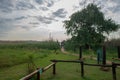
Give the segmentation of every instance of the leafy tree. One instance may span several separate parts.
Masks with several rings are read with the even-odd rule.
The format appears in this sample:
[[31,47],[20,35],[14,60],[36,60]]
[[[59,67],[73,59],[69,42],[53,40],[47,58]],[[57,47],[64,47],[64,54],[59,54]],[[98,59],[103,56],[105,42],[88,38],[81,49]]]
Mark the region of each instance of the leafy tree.
[[65,20],[64,22],[64,26],[67,31],[67,34],[72,36],[73,39],[79,43],[84,45],[86,44],[90,45],[91,44],[96,44],[104,42],[104,41],[106,37],[105,38],[104,34],[108,34],[108,36],[110,32],[118,30],[119,26],[119,25],[115,23],[112,19],[105,19],[104,14],[99,10],[101,9],[96,6],[98,5],[93,4],[89,4],[88,6],[80,11],[74,13],[70,16],[70,20]]

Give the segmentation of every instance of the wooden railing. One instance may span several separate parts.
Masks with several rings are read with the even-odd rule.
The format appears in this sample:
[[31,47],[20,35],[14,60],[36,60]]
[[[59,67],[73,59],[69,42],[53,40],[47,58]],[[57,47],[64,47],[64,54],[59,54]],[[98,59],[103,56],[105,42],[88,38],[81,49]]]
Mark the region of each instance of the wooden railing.
[[119,63],[115,63],[111,62],[113,63],[109,65],[105,64],[107,65],[99,64],[94,64],[84,63],[84,61],[80,60],[52,60],[50,61],[54,62],[49,65],[43,68],[39,68],[33,72],[26,76],[20,79],[21,80],[28,80],[32,78],[33,76],[37,74],[37,80],[40,80],[41,79],[40,76],[43,72],[47,71],[49,68],[53,67],[53,75],[57,74],[56,73],[56,63],[59,62],[68,62],[66,63],[70,62],[75,63],[80,63],[81,65],[81,77],[84,77],[85,73],[84,72],[84,65],[91,66],[96,66],[107,67],[111,67],[112,68],[112,72],[113,80],[117,80],[116,75],[116,67],[119,66],[120,66],[120,64]]
[[92,64],[84,63],[83,61],[79,60],[50,60],[53,62],[67,62],[80,63],[81,65],[81,76],[84,77],[84,65],[91,66],[96,66],[107,67],[111,67],[112,68],[112,72],[113,80],[117,80],[116,75],[116,67],[119,66],[120,66],[120,63],[113,63],[113,61],[111,65],[104,64],[106,65],[100,64]]
[[40,75],[44,72],[48,70],[49,68],[53,67],[53,75],[57,74],[56,73],[56,68],[55,70],[56,64],[56,62],[54,62],[44,68],[39,68],[33,72],[22,78],[19,80],[28,80],[32,78],[33,76],[37,74],[37,80],[40,80]]

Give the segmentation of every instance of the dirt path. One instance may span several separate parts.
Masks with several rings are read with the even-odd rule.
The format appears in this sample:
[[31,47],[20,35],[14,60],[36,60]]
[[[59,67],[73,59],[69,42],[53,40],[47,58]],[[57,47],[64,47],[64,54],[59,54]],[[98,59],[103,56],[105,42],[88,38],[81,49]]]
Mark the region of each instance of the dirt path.
[[[69,52],[65,51],[65,50],[62,46],[61,51],[65,54],[76,56],[79,56],[79,54],[70,54]],[[106,64],[112,64],[112,62],[108,60],[107,59]],[[93,60],[97,60],[97,58],[93,57],[92,58]],[[88,57],[87,56],[87,58],[88,58]]]
[[65,54],[76,56],[79,56],[79,54],[72,54],[66,51],[65,50],[62,46],[61,51]]
[[64,54],[68,54],[70,53],[66,52],[64,48],[62,46],[61,50]]

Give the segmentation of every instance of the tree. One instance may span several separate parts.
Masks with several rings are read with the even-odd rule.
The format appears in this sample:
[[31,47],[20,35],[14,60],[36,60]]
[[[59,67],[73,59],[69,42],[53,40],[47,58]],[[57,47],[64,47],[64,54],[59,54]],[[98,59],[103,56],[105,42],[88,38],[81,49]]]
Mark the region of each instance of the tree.
[[64,22],[64,26],[67,31],[67,34],[73,36],[71,37],[75,39],[74,40],[81,44],[85,45],[86,44],[90,45],[91,44],[96,44],[104,42],[104,41],[106,37],[105,38],[104,34],[108,34],[108,36],[110,32],[118,30],[119,26],[119,25],[115,23],[112,19],[105,19],[104,14],[99,10],[101,9],[96,6],[98,5],[93,4],[89,4],[88,6],[80,11],[74,13],[70,16],[70,20],[65,20]]

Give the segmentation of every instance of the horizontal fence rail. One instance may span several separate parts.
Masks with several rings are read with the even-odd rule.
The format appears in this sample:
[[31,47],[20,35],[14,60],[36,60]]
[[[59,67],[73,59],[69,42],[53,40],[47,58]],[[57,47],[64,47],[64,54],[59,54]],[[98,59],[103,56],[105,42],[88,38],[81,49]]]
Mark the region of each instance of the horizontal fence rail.
[[54,63],[56,62],[52,63],[44,68],[39,68],[33,72],[22,78],[19,80],[28,80],[32,78],[33,76],[37,74],[37,80],[40,80],[40,74],[41,74],[46,71],[50,68],[53,67],[53,74],[55,75],[56,74],[55,69],[55,67],[56,63]]
[[53,62],[69,62],[80,63],[83,61],[79,60],[50,60]]
[[28,79],[32,78],[32,76],[33,76],[39,72],[39,70],[35,70],[35,71],[24,77],[19,80],[30,80]]
[[116,67],[119,66],[120,66],[120,64],[118,63],[114,63],[113,61],[111,65],[108,65],[104,64],[106,65],[100,64],[92,64],[84,63],[84,61],[80,60],[51,60],[51,62],[54,62],[49,65],[43,68],[39,68],[33,72],[22,78],[19,80],[28,80],[32,78],[33,76],[37,74],[37,80],[40,80],[40,74],[41,74],[46,71],[50,68],[53,67],[53,75],[57,74],[56,73],[56,64],[57,62],[61,62],[74,63],[80,63],[81,67],[81,76],[84,77],[84,65],[90,66],[94,66],[107,67],[111,67],[112,69],[113,80],[117,80],[116,77]]
[[44,68],[43,67],[43,71],[45,71],[52,67],[55,63],[53,63],[49,65]]
[[114,63],[113,61],[111,65],[104,64],[100,65],[102,64],[91,64],[85,63],[81,60],[50,60],[53,62],[67,62],[80,63],[81,65],[81,76],[84,77],[84,65],[90,66],[94,66],[107,67],[111,67],[112,69],[113,80],[117,80],[116,77],[116,67],[119,66],[120,66],[120,63]]
[[108,65],[98,64],[92,64],[84,63],[84,65],[93,66],[97,66],[108,67],[112,67],[112,65]]

